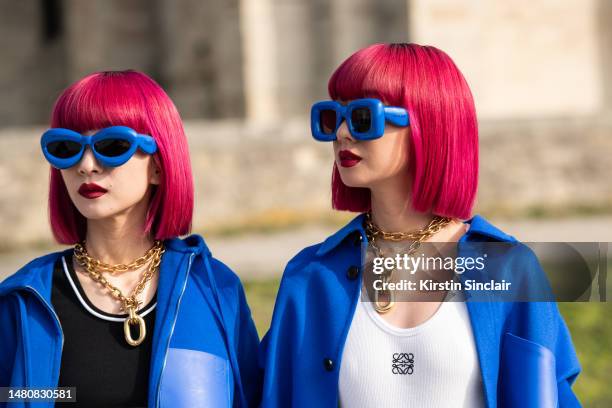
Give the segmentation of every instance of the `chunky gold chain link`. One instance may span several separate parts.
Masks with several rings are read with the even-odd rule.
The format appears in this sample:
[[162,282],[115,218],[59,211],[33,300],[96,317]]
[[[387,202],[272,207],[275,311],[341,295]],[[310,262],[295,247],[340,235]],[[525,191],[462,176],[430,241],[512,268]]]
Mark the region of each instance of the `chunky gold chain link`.
[[153,246],[141,257],[128,264],[121,264],[111,265],[90,257],[85,248],[85,241],[76,245],[74,249],[75,255],[79,260],[79,257],[88,259],[86,260],[97,270],[101,272],[107,272],[113,275],[137,269],[141,267],[147,263],[155,256],[162,246],[161,241],[155,241]]
[[[387,232],[382,230],[373,222],[371,213],[367,212],[365,219],[365,228],[369,244],[375,252],[377,257],[384,258],[384,253],[378,244],[377,239],[381,239],[396,242],[406,240],[412,240],[406,254],[410,255],[416,251],[424,241],[428,239],[452,222],[452,219],[447,217],[435,216],[428,224],[425,228],[414,231],[406,232]],[[374,307],[380,313],[385,313],[392,309],[394,305],[394,297],[392,291],[384,290],[382,291],[375,291]],[[383,282],[387,283],[391,280],[394,269],[386,270],[381,276]],[[388,301],[384,302],[379,301],[379,292],[385,292],[388,297]]]
[[378,246],[376,242],[377,238],[385,240],[397,242],[405,240],[414,240],[408,249],[407,255],[409,255],[418,249],[420,244],[447,226],[452,220],[452,218],[436,216],[431,220],[425,228],[414,231],[406,232],[387,232],[382,230],[374,223],[370,212],[367,212],[365,220],[366,233],[371,246],[377,253],[378,256],[383,257],[382,251]]
[[452,219],[447,217],[435,216],[425,228],[414,231],[406,232],[387,232],[382,230],[373,222],[371,213],[369,211],[365,216],[366,232],[374,237],[379,237],[385,240],[394,241],[412,240],[422,242],[435,234],[452,222]]
[[[74,249],[74,255],[77,261],[85,270],[90,278],[96,282],[104,286],[112,297],[122,303],[122,310],[127,312],[131,309],[137,310],[141,303],[136,297],[143,291],[146,285],[152,278],[161,263],[161,257],[165,250],[161,241],[155,241],[153,246],[143,256],[128,264],[121,264],[113,265],[104,263],[91,257],[88,253],[85,246],[85,242],[77,244]],[[138,283],[129,296],[125,296],[118,288],[110,283],[103,275],[103,273],[110,273],[111,275],[117,272],[124,272],[138,269],[150,261],[149,264]]]

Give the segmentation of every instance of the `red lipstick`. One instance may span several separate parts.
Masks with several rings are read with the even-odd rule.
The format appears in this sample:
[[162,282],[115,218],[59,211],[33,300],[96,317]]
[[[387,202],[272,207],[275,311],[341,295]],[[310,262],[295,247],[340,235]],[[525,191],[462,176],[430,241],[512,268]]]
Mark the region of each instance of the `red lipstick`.
[[362,159],[361,157],[353,153],[348,150],[341,150],[338,154],[340,162],[341,167],[352,167],[358,164]]
[[78,193],[82,196],[88,199],[94,199],[99,197],[105,194],[107,190],[100,186],[94,183],[83,183],[79,188]]

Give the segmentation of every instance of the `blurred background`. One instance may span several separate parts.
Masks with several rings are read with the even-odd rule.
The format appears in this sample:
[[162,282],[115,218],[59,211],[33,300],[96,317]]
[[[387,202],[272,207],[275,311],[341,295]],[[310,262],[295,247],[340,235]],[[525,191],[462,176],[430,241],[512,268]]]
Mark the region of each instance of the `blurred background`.
[[[437,46],[453,58],[466,77],[475,97],[480,122],[481,166],[476,211],[523,241],[612,241],[612,0],[223,0],[0,0],[0,279],[15,271],[29,259],[55,249],[46,218],[48,167],[39,150],[39,135],[46,128],[54,99],[69,84],[94,70],[139,69],[156,79],[173,98],[184,120],[190,146],[196,186],[195,232],[204,234],[214,254],[233,268],[243,279],[260,334],[268,328],[279,277],[287,261],[302,247],[321,241],[353,216],[330,210],[331,147],[310,139],[308,117],[311,102],[327,98],[326,82],[336,66],[357,49],[376,42],[413,42]],[[561,304],[584,368],[575,388],[586,407],[612,406],[612,388],[606,384],[612,369],[612,311],[609,303]]]

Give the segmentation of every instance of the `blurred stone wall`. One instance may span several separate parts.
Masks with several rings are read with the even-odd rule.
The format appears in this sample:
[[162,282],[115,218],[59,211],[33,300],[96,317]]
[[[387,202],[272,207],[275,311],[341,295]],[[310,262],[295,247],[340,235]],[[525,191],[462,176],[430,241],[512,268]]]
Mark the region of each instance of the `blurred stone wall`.
[[407,0],[122,0],[29,0],[21,2],[0,0],[0,127],[44,123],[48,121],[50,107],[61,90],[74,81],[94,71],[130,69],[142,70],[157,80],[172,97],[184,118],[241,118],[262,122],[304,116],[311,100],[325,96],[327,79],[333,66],[359,47],[375,42],[408,40]]
[[605,0],[518,0],[514,1],[406,0],[33,0],[19,2],[0,0],[0,127],[46,123],[52,103],[64,86],[93,71],[132,68],[142,70],[157,80],[169,93],[185,119],[213,119],[236,118],[262,123],[276,122],[304,116],[313,100],[325,98],[327,81],[334,68],[355,50],[376,42],[414,42],[435,45],[449,53],[464,73],[475,96],[480,117],[486,119],[525,118],[596,115],[612,106],[611,53],[612,2]]
[[170,94],[186,122],[196,180],[196,229],[235,224],[268,211],[285,211],[298,214],[329,214],[331,155],[328,146],[310,141],[306,118],[311,102],[326,97],[326,83],[334,68],[353,51],[371,43],[412,41],[437,46],[449,53],[464,73],[475,96],[481,127],[481,175],[477,210],[489,214],[528,214],[611,210],[612,202],[609,161],[612,156],[612,1],[606,0],[489,0],[78,0],[0,1],[0,250],[21,243],[33,244],[50,240],[46,214],[48,170],[39,152],[38,139],[57,95],[66,85],[94,70],[138,68],[153,76]]
[[239,0],[181,0],[175,1],[153,0],[30,0],[22,1],[0,0],[0,127],[47,123],[52,103],[64,87],[93,71],[108,70],[136,69],[144,71],[158,81],[171,95],[185,118],[239,118],[244,116],[244,104],[239,13]]
[[53,22],[55,16],[53,7],[45,9],[38,1],[20,1],[0,0],[0,126],[29,124],[46,122],[49,116],[50,107],[61,88],[66,85],[67,76],[66,47],[64,43],[57,41],[58,35],[57,27]]
[[411,39],[416,42],[435,45],[447,52],[462,70],[474,95],[480,119],[533,118],[591,115],[598,114],[604,105],[603,88],[610,80],[610,65],[605,66],[602,56],[607,52],[600,45],[612,22],[612,15],[608,0],[523,0],[501,1],[413,0],[411,11]]
[[[196,187],[194,230],[200,231],[225,225],[234,225],[272,210],[323,219],[330,215],[330,179],[333,156],[330,145],[311,141],[307,121],[296,120],[281,126],[253,126],[240,121],[209,122],[192,120],[186,123]],[[476,211],[485,214],[522,215],[532,211],[559,213],[567,209],[598,210],[612,208],[612,184],[610,180],[610,159],[612,155],[612,120],[605,121],[593,119],[580,119],[517,121],[485,121],[481,123],[480,180]],[[49,242],[51,236],[47,221],[48,166],[39,150],[39,135],[42,128],[0,130],[0,251],[19,245],[31,245]]]

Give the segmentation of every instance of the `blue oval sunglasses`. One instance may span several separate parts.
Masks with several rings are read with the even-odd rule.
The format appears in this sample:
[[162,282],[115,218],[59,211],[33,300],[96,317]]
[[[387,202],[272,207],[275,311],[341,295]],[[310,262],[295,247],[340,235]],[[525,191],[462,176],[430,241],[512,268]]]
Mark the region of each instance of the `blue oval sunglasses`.
[[337,140],[336,133],[342,121],[346,120],[348,129],[353,138],[365,141],[380,138],[384,133],[386,121],[396,126],[405,127],[409,125],[409,116],[407,110],[401,107],[385,106],[382,101],[372,98],[365,98],[351,101],[347,105],[343,105],[336,101],[321,101],[314,104],[311,109],[311,133],[315,140],[327,142]]
[[84,153],[85,147],[90,146],[96,160],[103,165],[109,167],[115,167],[120,166],[129,160],[138,149],[148,154],[153,154],[158,150],[154,138],[148,135],[140,134],[128,127],[122,126],[113,126],[103,129],[92,136],[85,136],[69,129],[61,128],[52,128],[44,132],[41,138],[41,145],[44,156],[52,166],[61,169],[72,167],[80,161]]

